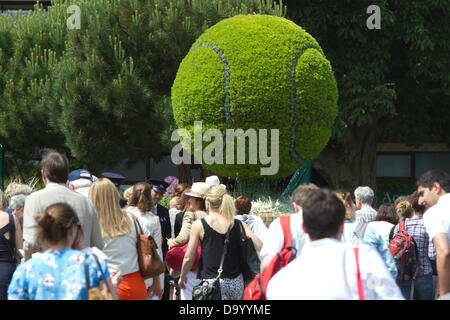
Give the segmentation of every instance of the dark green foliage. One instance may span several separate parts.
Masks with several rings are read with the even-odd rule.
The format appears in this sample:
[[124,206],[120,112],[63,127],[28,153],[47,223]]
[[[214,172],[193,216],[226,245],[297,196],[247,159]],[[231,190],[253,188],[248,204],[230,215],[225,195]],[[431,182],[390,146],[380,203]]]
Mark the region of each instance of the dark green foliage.
[[[65,138],[65,143],[74,157],[81,160],[92,170],[99,170],[106,166],[113,166],[123,158],[131,162],[150,156],[159,157],[161,148],[160,140],[152,138],[159,135],[163,124],[155,118],[151,91],[142,77],[133,57],[126,54],[122,40],[114,30],[120,29],[120,7],[117,0],[109,5],[104,1],[82,1],[78,4],[83,12],[90,12],[89,23],[85,23],[80,30],[69,32],[67,40],[68,47],[63,59],[55,68],[55,89],[53,96],[54,123]],[[130,45],[126,38],[125,43]]]
[[60,147],[63,141],[62,136],[50,126],[49,121],[48,97],[47,93],[51,88],[51,70],[61,52],[64,45],[63,36],[65,30],[62,26],[63,19],[61,15],[56,15],[61,12],[59,7],[52,8],[51,12],[55,14],[52,20],[48,18],[40,7],[36,6],[33,15],[23,16],[19,12],[14,16],[14,23],[12,17],[5,15],[0,16],[0,108],[0,138],[7,147],[7,152],[20,160],[33,158],[36,154],[36,149],[44,147]]
[[[446,129],[450,115],[448,108],[450,89],[450,43],[447,38],[450,31],[450,2],[422,0],[401,1],[397,0],[382,1],[363,0],[359,1],[309,0],[287,0],[288,13],[287,17],[300,24],[320,43],[334,69],[339,91],[339,111],[330,142],[313,165],[334,189],[346,186],[353,188],[359,185],[376,185],[376,164],[375,159],[377,142],[401,142],[418,145],[429,142],[450,142],[450,131]],[[365,12],[370,5],[378,5],[381,10],[381,30],[369,30],[365,24],[370,15]],[[393,87],[385,83],[394,83]]]
[[[450,1],[424,1],[420,0],[404,1],[373,1],[369,0],[336,2],[332,0],[319,1],[311,0],[287,0],[288,17],[301,25],[318,40],[333,65],[340,92],[338,120],[334,129],[334,141],[345,142],[346,131],[349,126],[374,126],[381,118],[388,126],[379,131],[385,141],[405,141],[405,132],[408,140],[415,140],[403,130],[395,130],[397,125],[405,128],[404,115],[411,119],[407,126],[420,126],[423,115],[417,111],[436,107],[434,95],[443,93],[450,90],[450,43],[447,38],[450,31]],[[367,30],[366,21],[370,14],[366,14],[367,7],[374,4],[381,8],[381,30]],[[434,121],[440,122],[439,112],[445,118],[447,113],[440,106],[439,111],[434,110]],[[441,141],[449,141],[448,135],[441,130]],[[393,88],[383,85],[388,82],[396,83]],[[385,129],[389,130],[389,135],[384,134]],[[431,122],[427,121],[426,129]]]

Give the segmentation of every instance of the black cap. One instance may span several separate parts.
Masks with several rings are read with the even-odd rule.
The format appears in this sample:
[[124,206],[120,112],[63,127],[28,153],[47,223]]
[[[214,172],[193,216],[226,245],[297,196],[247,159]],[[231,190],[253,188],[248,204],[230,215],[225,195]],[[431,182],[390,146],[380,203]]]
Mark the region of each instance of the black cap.
[[103,172],[102,175],[102,177],[108,178],[110,180],[115,184],[117,188],[119,188],[122,181],[125,180],[125,177],[121,175],[115,173],[109,172]]
[[170,184],[162,180],[152,179],[148,179],[146,182],[151,185],[152,189],[156,191],[156,192],[165,193],[166,191],[166,189]]

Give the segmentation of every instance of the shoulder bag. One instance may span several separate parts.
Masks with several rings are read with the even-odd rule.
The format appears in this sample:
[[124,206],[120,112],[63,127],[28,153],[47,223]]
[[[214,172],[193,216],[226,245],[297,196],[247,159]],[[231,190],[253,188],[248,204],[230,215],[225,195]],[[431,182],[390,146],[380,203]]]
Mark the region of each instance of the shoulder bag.
[[[133,218],[136,232],[136,244],[140,273],[144,280],[158,276],[165,271],[165,267],[162,261],[157,252],[157,245],[152,236],[147,235],[143,234],[141,226],[138,220],[135,217]],[[137,230],[139,225],[139,231]]]
[[247,237],[244,226],[240,220],[234,220],[239,222],[241,235],[240,249],[242,272],[244,279],[244,284],[246,285],[252,281],[260,271],[260,260],[255,248],[253,242],[251,238]]
[[113,300],[112,295],[112,289],[106,279],[100,264],[96,255],[91,253],[98,267],[102,277],[105,286],[102,290],[98,287],[90,288],[89,281],[89,269],[88,262],[89,254],[86,254],[84,262],[84,267],[85,273],[86,283],[88,294],[88,300]]
[[220,265],[217,271],[218,275],[213,282],[203,279],[199,285],[193,287],[192,296],[192,300],[222,300],[220,284],[220,279],[222,271],[223,273],[223,268],[224,258],[226,254],[228,247],[229,240],[229,236],[231,229],[231,224],[227,232],[225,237],[224,246],[221,258]]

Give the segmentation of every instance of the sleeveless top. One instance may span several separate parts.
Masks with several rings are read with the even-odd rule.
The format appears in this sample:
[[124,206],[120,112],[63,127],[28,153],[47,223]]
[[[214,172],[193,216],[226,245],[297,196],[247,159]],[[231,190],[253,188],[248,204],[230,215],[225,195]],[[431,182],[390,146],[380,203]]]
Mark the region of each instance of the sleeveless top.
[[[12,213],[8,213],[9,217],[9,223],[0,229],[0,262],[5,262],[14,263],[14,259],[15,237],[15,230],[14,219]],[[9,241],[4,235],[9,231]]]
[[[217,232],[208,225],[204,218],[201,220],[204,230],[204,237],[201,243],[201,255],[199,263],[198,276],[199,279],[211,279],[217,277],[221,258],[224,247],[224,243],[226,235]],[[231,279],[235,278],[241,274],[240,253],[240,246],[241,238],[239,222],[235,220],[229,236],[228,250],[224,258],[223,269],[221,277]]]

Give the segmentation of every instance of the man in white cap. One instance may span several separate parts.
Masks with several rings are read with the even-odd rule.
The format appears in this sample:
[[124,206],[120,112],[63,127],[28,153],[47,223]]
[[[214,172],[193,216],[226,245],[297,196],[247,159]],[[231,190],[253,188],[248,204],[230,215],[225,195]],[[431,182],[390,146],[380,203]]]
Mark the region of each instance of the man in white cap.
[[93,183],[93,177],[89,171],[84,169],[78,169],[71,172],[70,173],[68,177],[69,185],[70,188],[75,191],[83,195],[88,198],[89,190]]

